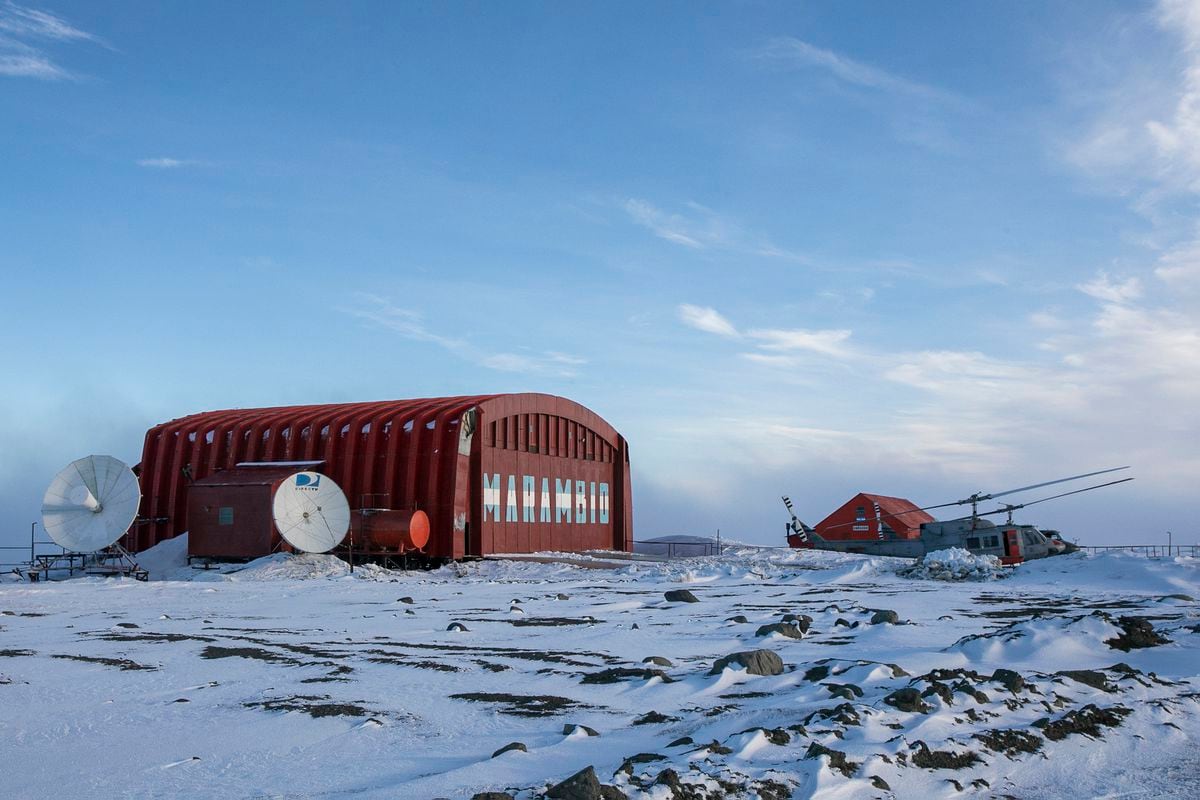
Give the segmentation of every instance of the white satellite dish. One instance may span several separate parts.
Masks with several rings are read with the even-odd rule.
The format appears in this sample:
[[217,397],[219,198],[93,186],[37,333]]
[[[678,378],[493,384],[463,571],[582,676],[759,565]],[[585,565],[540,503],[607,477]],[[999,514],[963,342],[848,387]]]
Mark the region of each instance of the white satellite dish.
[[328,476],[309,471],[301,471],[286,478],[275,491],[273,503],[273,515],[276,527],[286,542],[298,550],[311,553],[325,553],[338,546],[349,530],[350,512],[348,501],[339,486]]
[[136,517],[141,495],[138,480],[130,468],[118,459],[105,455],[91,455],[74,461],[57,474],[44,495],[42,510],[43,526],[54,542],[70,552],[91,553],[110,546],[126,533]]

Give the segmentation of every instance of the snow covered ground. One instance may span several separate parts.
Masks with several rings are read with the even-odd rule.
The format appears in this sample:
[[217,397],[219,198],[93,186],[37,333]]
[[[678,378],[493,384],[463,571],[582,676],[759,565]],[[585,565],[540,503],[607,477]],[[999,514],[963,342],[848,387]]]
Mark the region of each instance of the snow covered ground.
[[[717,557],[603,569],[510,560],[454,565],[429,574],[355,570],[329,557],[273,556],[226,575],[180,567],[181,544],[174,541],[144,558],[157,581],[82,579],[52,584],[0,583],[0,774],[10,797],[332,797],[467,798],[487,790],[529,799],[590,765],[601,782],[637,798],[1079,797],[1196,798],[1200,785],[1200,560],[1074,555],[1025,564],[1005,580],[949,581],[900,577],[902,561],[845,554],[738,548]],[[783,661],[778,675],[753,675],[735,665],[713,672],[714,662],[732,653],[768,649]],[[687,588],[699,602],[667,601],[664,592]],[[492,757],[513,741],[525,747]]]

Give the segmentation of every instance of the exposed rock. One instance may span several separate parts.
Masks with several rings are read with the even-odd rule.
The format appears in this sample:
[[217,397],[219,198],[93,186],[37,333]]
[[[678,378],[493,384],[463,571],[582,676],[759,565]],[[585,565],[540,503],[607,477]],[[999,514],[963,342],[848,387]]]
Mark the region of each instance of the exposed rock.
[[694,740],[690,737],[686,736],[674,740],[667,745],[667,747],[671,747],[684,746],[694,744]]
[[601,800],[628,800],[628,796],[621,790],[614,786],[603,784],[600,787],[600,796]]
[[614,667],[585,675],[580,683],[587,684],[607,684],[616,683],[629,678],[647,679],[658,677],[665,683],[671,683],[676,681],[661,669],[618,667]]
[[556,599],[561,601],[570,599],[569,595],[563,593],[559,593],[556,595]]
[[728,666],[735,665],[743,667],[749,674],[768,676],[782,674],[784,667],[782,659],[774,651],[763,649],[737,652],[721,658],[715,662],[709,674],[718,674]]
[[905,712],[928,713],[932,708],[924,702],[919,691],[911,687],[895,690],[884,698],[883,702]]
[[870,776],[870,781],[875,788],[885,791],[892,791],[890,786],[881,776]]
[[[804,720],[805,725],[809,724],[816,719],[823,719],[832,721],[845,726],[857,726],[861,725],[859,713],[852,703],[846,702],[831,708],[818,709],[807,716]],[[793,731],[798,726],[792,726]],[[800,725],[800,732],[804,730]]]
[[1116,727],[1121,725],[1125,716],[1133,712],[1130,709],[1120,705],[1102,709],[1092,704],[1088,704],[1081,709],[1069,711],[1056,721],[1039,720],[1035,725],[1041,727],[1046,738],[1052,741],[1058,741],[1074,734],[1082,734],[1095,738],[1102,738],[1101,727]]
[[764,625],[759,627],[756,632],[756,636],[761,637],[773,634],[779,634],[789,638],[798,639],[803,638],[804,631],[796,624],[792,623],[774,623]]
[[899,619],[898,614],[892,610],[881,609],[875,611],[871,618],[871,624],[899,624]]
[[975,734],[974,738],[980,740],[989,751],[1000,752],[1011,757],[1019,753],[1034,753],[1040,750],[1044,740],[1036,734],[1021,730],[992,730]]
[[664,667],[672,667],[673,663],[667,658],[659,656],[650,656],[643,659],[643,663],[649,663]]
[[397,602],[405,604],[414,604],[414,599],[410,596],[406,596],[398,599]]
[[1001,683],[1007,689],[1014,694],[1022,690],[1024,686],[1024,679],[1020,674],[1012,670],[1002,668],[998,668],[994,672],[990,680]]
[[709,796],[701,786],[683,783],[675,769],[668,768],[661,771],[654,781],[652,786],[666,786],[670,791],[671,800],[703,800]]
[[840,772],[847,778],[852,777],[859,767],[861,763],[851,761],[847,758],[846,753],[828,748],[816,742],[812,742],[809,747],[804,757],[808,759],[812,759],[824,756],[829,757],[830,767]]
[[458,632],[469,632],[469,630],[466,626],[461,623],[456,622],[452,622],[446,629],[447,631]]
[[953,705],[953,691],[951,687],[941,682],[933,681],[921,694],[924,699],[935,695],[940,697],[946,704]]
[[820,665],[808,669],[805,673],[804,677],[806,681],[815,682],[822,680],[828,676],[831,670],[829,666],[824,665]]
[[1078,682],[1105,692],[1112,693],[1118,690],[1118,687],[1110,683],[1106,675],[1100,671],[1090,670],[1063,670],[1056,673],[1056,675],[1066,677]]
[[599,736],[598,732],[592,728],[584,725],[574,724],[564,724],[562,731],[563,736],[571,735],[577,731],[582,730],[587,736],[592,737]]
[[783,616],[781,620],[784,623],[794,622],[802,633],[807,633],[810,628],[813,621],[812,617],[804,614],[799,615],[788,613]]
[[674,717],[668,716],[652,710],[634,720],[632,725],[659,724],[670,722],[679,721]]
[[630,775],[634,773],[636,766],[640,764],[666,760],[666,757],[656,753],[640,753],[626,758],[617,770],[618,773],[624,772]]
[[856,621],[852,623],[843,618],[838,618],[833,625],[836,627],[845,627],[853,629],[859,627],[859,622]]
[[507,792],[492,792],[490,791],[477,793],[472,796],[471,800],[515,800],[513,795]]
[[1133,616],[1125,616],[1118,619],[1115,624],[1122,628],[1123,634],[1105,641],[1110,647],[1127,652],[1132,649],[1151,647],[1169,643],[1170,640],[1156,632],[1151,622],[1144,618]]
[[732,622],[742,624],[748,623],[747,617],[743,615],[737,615],[727,619],[726,622]]
[[589,766],[583,769],[547,790],[545,797],[557,800],[602,800],[601,785],[593,766]]
[[854,684],[842,684],[830,682],[822,684],[830,691],[832,696],[852,701],[859,697],[863,697],[863,690],[858,686]]
[[981,761],[978,755],[972,751],[960,753],[938,750],[932,751],[922,742],[917,742],[918,748],[912,755],[911,760],[915,766],[928,769],[963,769]]
[[689,590],[685,589],[677,589],[675,590],[669,590],[664,593],[665,599],[670,602],[679,602],[694,603],[699,602],[698,598]]
[[518,741],[516,742],[512,742],[495,751],[492,755],[493,759],[507,752],[512,751],[528,752],[527,747],[524,743]]

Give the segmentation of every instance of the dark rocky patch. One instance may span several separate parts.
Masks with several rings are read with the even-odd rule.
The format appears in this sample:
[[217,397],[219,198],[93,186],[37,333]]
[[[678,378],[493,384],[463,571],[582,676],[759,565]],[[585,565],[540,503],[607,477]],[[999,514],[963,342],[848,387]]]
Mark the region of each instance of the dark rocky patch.
[[0,657],[29,657],[37,655],[35,651],[24,649],[0,649]]
[[588,706],[572,699],[558,696],[531,696],[500,693],[471,692],[450,695],[450,698],[474,702],[484,702],[501,704],[508,707],[500,709],[500,713],[525,717],[535,717],[554,714],[569,710],[588,708]]
[[670,668],[674,665],[669,659],[659,656],[649,656],[643,659],[643,663],[649,663],[658,666]]
[[743,615],[737,615],[727,619],[726,622],[732,622],[742,624],[748,623],[747,617]]
[[664,786],[669,789],[671,800],[706,800],[708,794],[702,786],[684,783],[674,769],[666,768],[660,772],[651,786]]
[[1001,668],[995,670],[991,678],[992,681],[999,682],[1007,689],[1014,694],[1022,690],[1024,686],[1024,679],[1020,674],[1012,670]]
[[675,590],[667,590],[664,594],[665,599],[670,602],[674,602],[695,603],[699,602],[698,598],[689,590],[685,589],[677,589]]
[[1011,729],[1005,730],[992,729],[988,731],[975,734],[974,738],[978,739],[990,751],[999,752],[1011,757],[1021,753],[1034,753],[1040,751],[1044,740],[1036,734],[1027,731]]
[[660,724],[678,721],[678,718],[665,715],[653,710],[633,720],[632,725]]
[[255,647],[229,647],[214,645],[207,645],[199,655],[206,659],[217,659],[237,657],[263,661],[270,663],[279,663],[294,666],[304,665],[304,661],[293,657]]
[[892,791],[890,786],[881,776],[870,776],[869,780],[875,788],[885,791]]
[[666,760],[666,757],[656,753],[639,753],[625,759],[617,770],[618,773],[623,772],[632,775],[638,765],[645,763],[651,763],[655,761],[659,761]]
[[823,756],[829,757],[830,767],[838,771],[847,778],[852,777],[859,767],[860,763],[849,760],[844,752],[831,749],[816,742],[812,742],[806,752],[804,758],[813,759]]
[[659,678],[665,683],[676,682],[667,673],[660,669],[644,668],[616,667],[585,675],[580,683],[587,684],[609,684],[632,678],[641,679]]
[[905,712],[916,713],[929,713],[931,708],[922,698],[920,693],[916,688],[909,687],[896,690],[884,697],[883,702]]
[[808,669],[805,673],[804,678],[806,681],[815,682],[820,681],[829,676],[831,669],[828,665],[820,665]]
[[803,721],[805,725],[809,725],[815,720],[827,720],[838,723],[844,726],[861,726],[861,719],[858,711],[852,703],[846,702],[830,708],[819,709],[809,714]]
[[921,692],[922,698],[928,698],[934,696],[940,697],[946,704],[953,705],[953,696],[954,692],[952,688],[946,684],[934,680],[926,689]]
[[600,736],[598,732],[592,728],[584,725],[576,724],[565,724],[562,729],[562,733],[564,736],[573,734],[577,730],[582,730],[587,736],[592,737]]
[[553,627],[597,624],[603,622],[592,617],[576,618],[550,617],[504,620],[515,627]]
[[514,796],[507,792],[493,792],[489,791],[477,793],[472,796],[471,800],[515,800]]
[[550,787],[543,796],[555,800],[625,800],[626,796],[619,790],[614,787],[601,784],[596,774],[593,766],[588,766],[561,782]]
[[1151,622],[1143,617],[1125,616],[1120,618],[1114,623],[1122,628],[1123,634],[1105,641],[1110,647],[1127,652],[1132,649],[1145,648],[1170,643],[1170,640],[1156,632]]
[[726,666],[737,665],[743,667],[749,674],[766,676],[782,674],[784,667],[782,660],[777,654],[770,650],[758,649],[759,650],[737,652],[718,659],[710,670],[709,674],[719,674]]
[[52,658],[100,664],[106,666],[115,667],[125,671],[155,671],[159,667],[137,663],[129,659],[123,659],[92,656],[61,654],[51,654]]
[[491,757],[495,758],[507,752],[513,751],[528,752],[527,747],[524,743],[518,741],[512,742],[496,750]]
[[859,627],[859,622],[856,621],[852,623],[847,620],[843,618],[838,618],[833,625],[836,627],[844,627],[852,629]]
[[1108,693],[1118,692],[1118,687],[1110,682],[1105,674],[1099,671],[1091,670],[1063,670],[1054,674],[1068,678],[1077,682]]
[[863,690],[858,686],[854,684],[842,684],[830,682],[822,684],[829,690],[832,696],[852,701],[857,698],[863,696]]
[[397,602],[405,604],[414,604],[414,599],[410,596],[406,596],[398,599]]
[[1119,705],[1101,709],[1091,703],[1080,709],[1069,711],[1056,721],[1040,720],[1033,725],[1040,727],[1046,738],[1052,741],[1058,741],[1072,735],[1081,734],[1094,738],[1102,738],[1102,727],[1119,727],[1123,722],[1124,717],[1132,713],[1131,709]]
[[457,622],[452,622],[447,626],[446,630],[452,632],[469,632],[469,630],[466,626],[461,623]]
[[694,740],[690,737],[685,736],[674,740],[667,745],[668,748],[673,747],[690,745],[694,744]]
[[963,753],[954,753],[949,751],[931,750],[922,742],[917,742],[918,748],[911,756],[912,763],[917,767],[929,769],[951,769],[955,770],[969,767],[981,761],[978,755],[972,751],[967,751]]
[[291,697],[271,699],[243,704],[246,708],[260,708],[267,711],[302,711],[315,718],[334,716],[347,716],[358,717],[367,715],[367,710],[358,704],[325,702],[331,699],[327,696],[316,696],[296,695]]
[[882,609],[875,610],[870,620],[871,624],[899,624],[899,618],[897,613],[893,610]]

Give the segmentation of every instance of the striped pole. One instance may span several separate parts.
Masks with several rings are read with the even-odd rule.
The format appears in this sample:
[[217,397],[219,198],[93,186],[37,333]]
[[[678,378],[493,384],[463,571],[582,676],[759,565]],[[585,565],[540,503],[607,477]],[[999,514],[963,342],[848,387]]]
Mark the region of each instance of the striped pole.
[[783,495],[782,499],[791,517],[791,522],[788,527],[801,541],[807,543],[809,540],[804,526],[796,516],[793,509],[793,505],[789,497]]
[[873,502],[875,516],[877,524],[877,535],[878,539],[883,540],[884,536],[883,526],[880,507],[878,502]]

